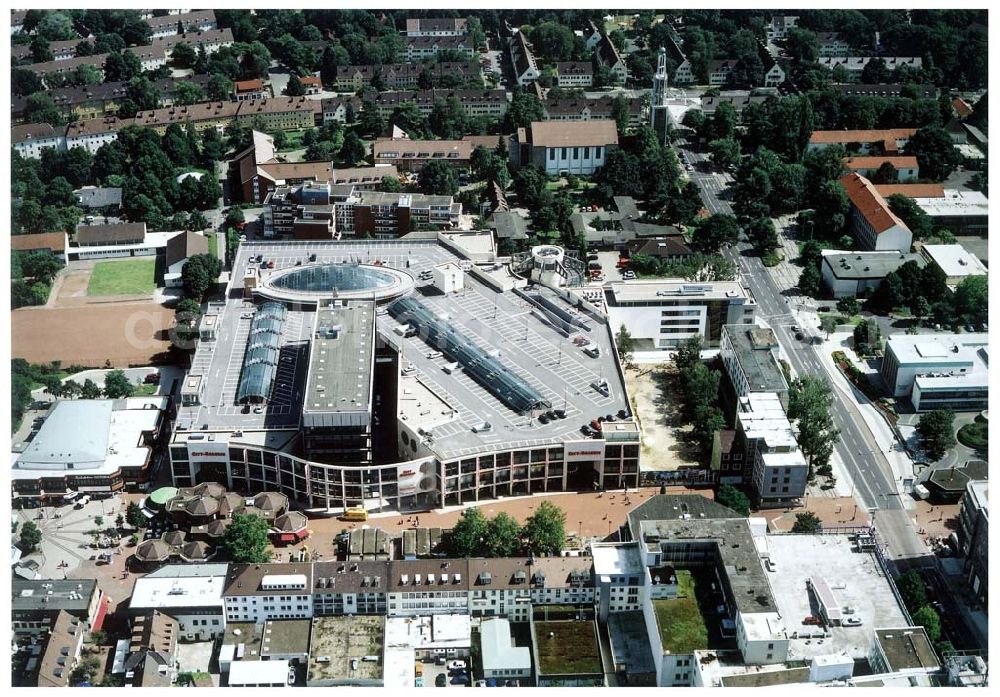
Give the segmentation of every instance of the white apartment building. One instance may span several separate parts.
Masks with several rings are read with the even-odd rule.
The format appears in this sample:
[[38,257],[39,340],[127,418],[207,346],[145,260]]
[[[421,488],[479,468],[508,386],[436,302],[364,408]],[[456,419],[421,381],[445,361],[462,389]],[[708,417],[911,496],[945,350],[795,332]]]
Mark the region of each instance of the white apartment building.
[[90,119],[71,123],[66,127],[65,146],[67,150],[76,147],[83,147],[92,155],[96,155],[97,151],[104,145],[117,140],[118,131],[126,126],[128,122],[120,120],[116,117],[103,117],[105,118]]
[[232,564],[229,568],[224,595],[226,621],[260,623],[270,619],[290,619],[309,618],[313,617],[312,564],[275,564],[239,565]]
[[66,147],[65,136],[65,130],[61,128],[57,129],[46,123],[15,125],[11,130],[11,142],[13,147],[18,154],[26,158],[37,159],[41,157],[41,151],[46,148],[52,148],[63,151]]
[[142,615],[155,610],[168,614],[177,621],[181,639],[192,641],[207,641],[221,636],[226,629],[226,613],[222,597],[228,564],[169,564],[140,578],[135,583],[129,603],[129,613],[133,616]]

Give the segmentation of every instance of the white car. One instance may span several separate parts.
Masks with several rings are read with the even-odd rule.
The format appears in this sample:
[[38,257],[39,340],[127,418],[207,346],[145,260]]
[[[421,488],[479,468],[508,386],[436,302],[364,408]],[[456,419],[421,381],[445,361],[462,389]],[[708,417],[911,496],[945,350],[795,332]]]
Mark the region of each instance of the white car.
[[848,616],[843,621],[844,626],[860,626],[864,623],[861,618],[857,616]]
[[466,669],[467,665],[464,660],[452,660],[447,663],[447,667],[449,671],[456,670],[462,670]]

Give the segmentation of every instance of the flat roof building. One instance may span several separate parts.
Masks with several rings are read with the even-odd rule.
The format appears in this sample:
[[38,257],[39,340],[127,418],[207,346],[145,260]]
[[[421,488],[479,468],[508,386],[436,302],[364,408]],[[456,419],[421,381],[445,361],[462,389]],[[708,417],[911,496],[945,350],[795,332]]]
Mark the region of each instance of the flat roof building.
[[966,277],[976,275],[987,275],[987,270],[984,264],[974,255],[958,244],[926,244],[921,247],[920,252],[924,259],[937,265],[945,274],[947,284],[953,287],[958,285]]
[[484,620],[480,626],[481,653],[484,678],[508,679],[529,677],[531,673],[531,648],[515,646],[511,635],[509,620],[501,618]]
[[902,626],[893,628],[877,628],[874,633],[875,640],[869,660],[874,673],[935,673],[941,668],[940,663],[924,628],[915,626]]
[[988,366],[989,358],[988,335],[975,333],[946,335],[892,335],[886,340],[885,353],[880,371],[894,398],[909,397],[916,411],[927,411],[942,408],[950,408],[957,411],[977,411],[986,408],[988,400]]
[[872,251],[844,252],[832,251],[823,251],[821,266],[821,276],[827,288],[831,291],[834,298],[853,297],[862,297],[876,290],[886,276],[908,262],[912,261],[922,268],[926,263],[925,257],[920,254],[914,254],[895,251]]
[[776,335],[772,329],[749,324],[728,324],[723,326],[720,348],[720,355],[738,398],[742,398],[758,392],[771,393],[778,395],[783,408],[788,409],[788,384],[778,363],[776,355],[779,345]]
[[988,227],[988,199],[982,192],[951,189],[945,189],[943,197],[926,198],[922,197],[914,198],[915,203],[929,216],[936,227],[944,227],[959,235],[984,234]]
[[[385,618],[381,616],[359,615],[342,617],[318,617],[311,620],[310,650],[306,683],[308,687],[355,686],[383,686]],[[364,660],[374,655],[379,660]]]

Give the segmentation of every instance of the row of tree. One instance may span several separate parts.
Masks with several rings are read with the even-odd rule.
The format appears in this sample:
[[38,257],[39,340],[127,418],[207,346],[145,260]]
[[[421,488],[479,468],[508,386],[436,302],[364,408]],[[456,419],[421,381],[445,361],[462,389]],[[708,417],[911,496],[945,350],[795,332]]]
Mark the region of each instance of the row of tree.
[[566,534],[565,527],[565,511],[544,500],[532,515],[528,517],[523,526],[504,511],[489,519],[477,508],[468,508],[447,535],[445,543],[450,553],[458,557],[510,557],[528,554],[533,556],[544,555],[558,555],[564,546]]
[[672,360],[675,370],[675,377],[678,387],[676,391],[680,398],[681,412],[685,421],[693,425],[692,436],[705,454],[710,451],[715,433],[726,426],[722,411],[718,407],[721,373],[718,369],[710,368],[701,360],[702,340],[699,334],[685,340],[675,353]]

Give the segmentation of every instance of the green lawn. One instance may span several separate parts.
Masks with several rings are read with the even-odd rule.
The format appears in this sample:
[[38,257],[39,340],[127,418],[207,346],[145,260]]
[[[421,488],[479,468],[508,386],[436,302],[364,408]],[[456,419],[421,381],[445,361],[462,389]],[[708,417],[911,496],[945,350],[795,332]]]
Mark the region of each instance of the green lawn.
[[601,673],[601,663],[598,645],[593,622],[557,621],[553,622],[535,622],[536,640],[539,659],[539,673],[545,675],[557,675],[571,673]]
[[302,142],[305,133],[305,129],[300,129],[294,130],[285,131],[287,142],[283,148],[279,151],[284,152],[299,149],[303,147]]
[[690,572],[685,570],[677,570],[678,594],[675,599],[660,599],[652,601],[660,632],[663,650],[680,655],[689,654],[696,650],[708,649],[708,631],[695,596],[695,581]]
[[821,321],[826,317],[832,317],[837,320],[838,325],[849,325],[857,326],[863,319],[860,314],[848,317],[841,313],[818,313]]
[[89,296],[127,295],[135,294],[152,294],[155,289],[155,261],[151,259],[131,259],[127,260],[102,261],[95,264],[88,286],[87,292]]
[[977,417],[975,422],[965,425],[958,431],[957,438],[960,442],[968,447],[978,450],[987,450],[988,446],[988,423],[979,417]]
[[214,255],[217,259],[222,257],[219,257],[218,244],[216,237],[218,233],[214,231],[206,231],[204,234],[208,241],[210,253]]
[[151,396],[156,394],[159,386],[158,384],[144,384],[137,385],[133,396]]

